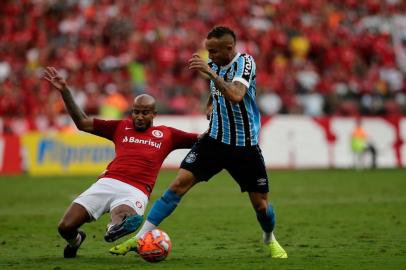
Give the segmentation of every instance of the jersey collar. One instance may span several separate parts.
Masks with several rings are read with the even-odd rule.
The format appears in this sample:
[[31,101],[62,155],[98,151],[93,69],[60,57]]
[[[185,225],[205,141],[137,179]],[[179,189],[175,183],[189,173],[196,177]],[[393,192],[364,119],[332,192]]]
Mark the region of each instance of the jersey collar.
[[222,69],[227,69],[238,59],[241,54],[242,53],[237,52],[237,53],[234,58],[230,61],[231,62],[226,65],[224,66],[219,67]]

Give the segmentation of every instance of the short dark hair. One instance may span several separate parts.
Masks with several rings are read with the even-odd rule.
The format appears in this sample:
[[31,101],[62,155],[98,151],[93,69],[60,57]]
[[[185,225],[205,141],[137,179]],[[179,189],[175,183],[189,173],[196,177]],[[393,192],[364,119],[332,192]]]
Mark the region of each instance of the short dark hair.
[[207,39],[214,38],[220,38],[226,35],[231,35],[235,43],[236,41],[236,36],[233,30],[227,27],[223,26],[216,26],[208,33],[207,38]]

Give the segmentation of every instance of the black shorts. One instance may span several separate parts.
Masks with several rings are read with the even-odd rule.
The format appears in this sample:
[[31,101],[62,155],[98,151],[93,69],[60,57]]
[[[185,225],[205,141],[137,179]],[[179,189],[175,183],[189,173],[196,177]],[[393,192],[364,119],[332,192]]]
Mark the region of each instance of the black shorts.
[[196,177],[198,181],[207,181],[212,177],[223,169],[226,169],[239,185],[242,191],[267,193],[269,191],[267,174],[262,153],[258,145],[254,146],[249,146],[243,147],[226,145],[206,135],[194,145],[182,162],[180,167],[189,171]]

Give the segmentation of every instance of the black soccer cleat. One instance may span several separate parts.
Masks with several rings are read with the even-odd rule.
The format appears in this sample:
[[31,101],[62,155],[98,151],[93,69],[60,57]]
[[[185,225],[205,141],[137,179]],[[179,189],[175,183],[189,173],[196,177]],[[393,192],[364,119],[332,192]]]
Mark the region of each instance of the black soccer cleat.
[[122,222],[120,224],[116,224],[109,227],[104,237],[105,241],[110,242],[116,241],[118,239],[135,231],[139,228],[142,223],[143,219],[143,216],[137,215],[138,214],[132,216],[124,218]]
[[72,246],[68,244],[65,248],[64,251],[64,258],[75,258],[77,254],[77,252],[79,248],[82,244],[86,238],[86,236],[85,232],[81,231],[77,232],[81,235],[81,241],[78,246]]

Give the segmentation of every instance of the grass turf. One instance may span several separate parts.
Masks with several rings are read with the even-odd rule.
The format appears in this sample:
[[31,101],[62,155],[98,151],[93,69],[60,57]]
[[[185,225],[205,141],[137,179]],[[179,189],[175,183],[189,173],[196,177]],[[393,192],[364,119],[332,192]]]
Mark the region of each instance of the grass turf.
[[[270,198],[277,212],[276,237],[288,252],[289,260],[272,260],[261,243],[261,232],[246,194],[241,194],[238,187],[225,172],[208,182],[197,185],[183,200],[174,214],[160,225],[170,235],[173,246],[171,254],[165,261],[155,264],[145,262],[133,253],[123,257],[116,257],[107,253],[112,244],[104,242],[103,237],[108,219],[108,214],[98,221],[83,226],[88,236],[76,259],[62,259],[62,251],[65,243],[57,234],[56,225],[72,199],[94,182],[94,177],[0,177],[0,269],[49,269],[53,270],[76,269],[234,269],[406,269],[406,174],[404,170],[382,170],[370,171],[334,170],[316,171],[270,171],[271,187]],[[162,171],[152,197],[152,202],[165,190],[175,173],[170,171]]]

